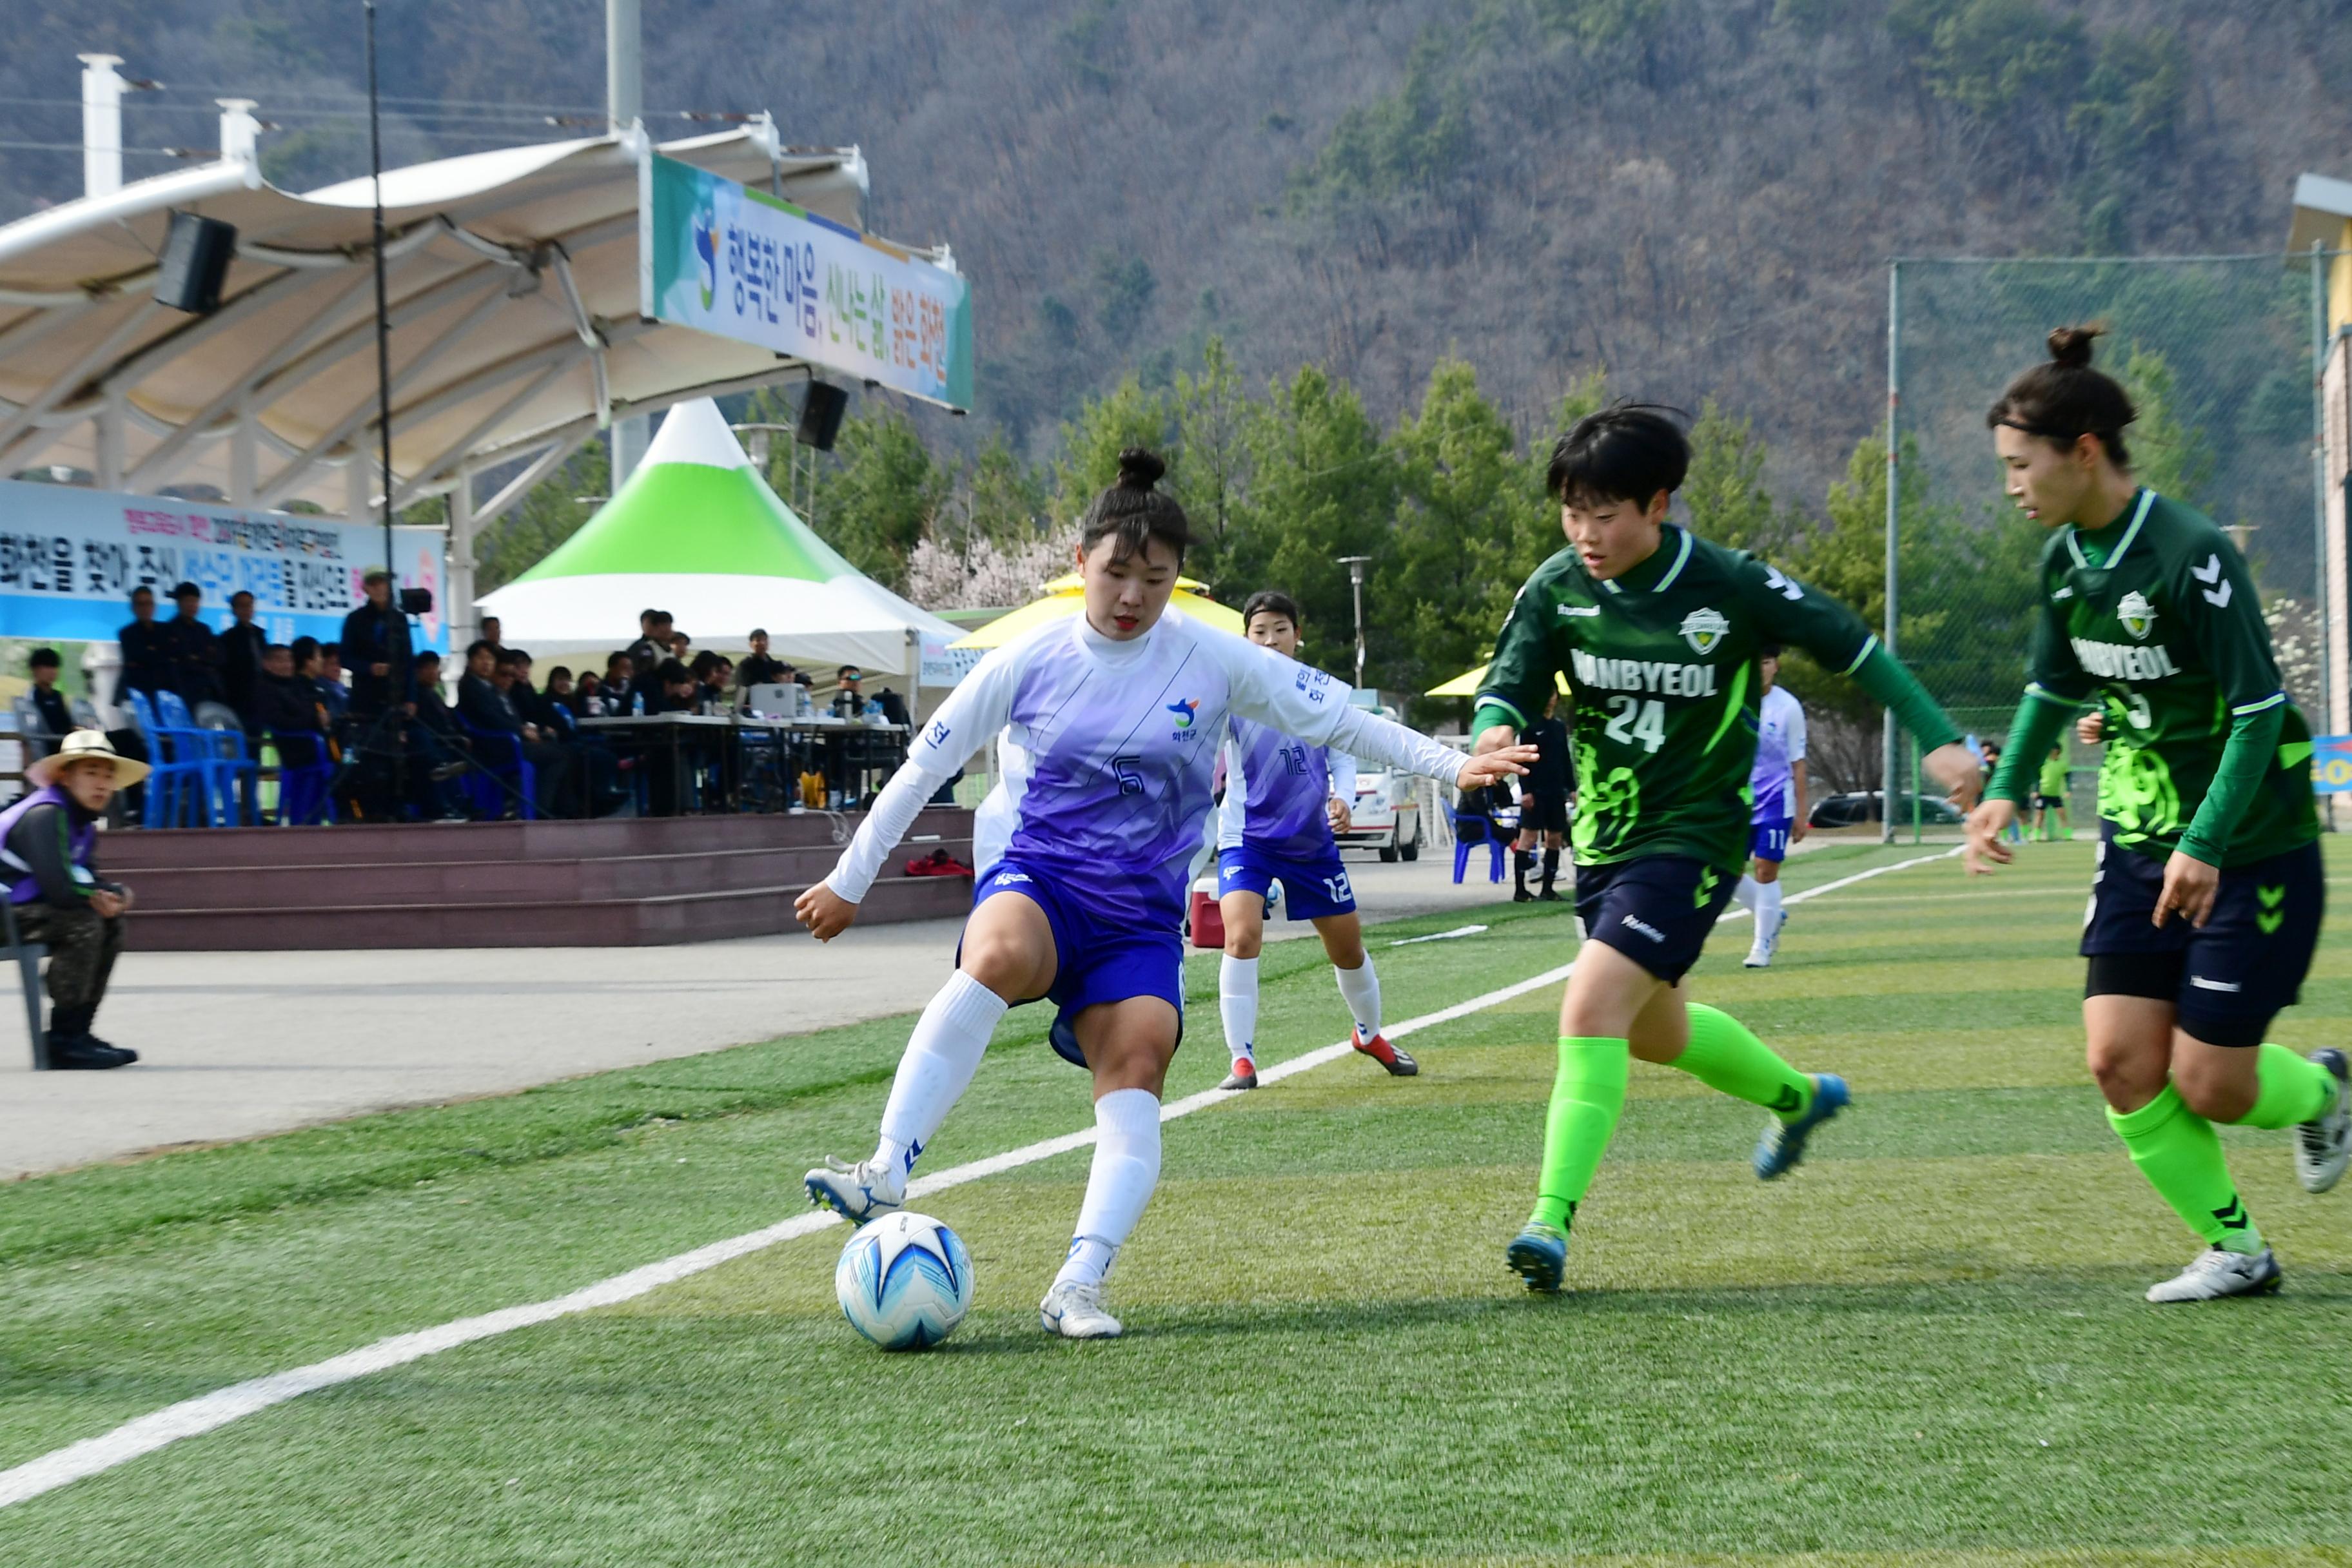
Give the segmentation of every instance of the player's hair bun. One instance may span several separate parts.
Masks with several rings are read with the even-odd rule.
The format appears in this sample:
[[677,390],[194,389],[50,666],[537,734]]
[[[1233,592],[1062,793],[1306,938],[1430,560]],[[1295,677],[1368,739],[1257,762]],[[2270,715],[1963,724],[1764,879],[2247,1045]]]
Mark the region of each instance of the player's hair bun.
[[2047,343],[2052,359],[2057,365],[2071,369],[2085,369],[2092,364],[2094,341],[2104,333],[2104,328],[2094,325],[2054,328],[2048,335]]
[[1118,488],[1139,491],[1150,492],[1166,472],[1166,463],[1158,455],[1140,447],[1130,447],[1120,451],[1118,458],[1119,478],[1118,482]]

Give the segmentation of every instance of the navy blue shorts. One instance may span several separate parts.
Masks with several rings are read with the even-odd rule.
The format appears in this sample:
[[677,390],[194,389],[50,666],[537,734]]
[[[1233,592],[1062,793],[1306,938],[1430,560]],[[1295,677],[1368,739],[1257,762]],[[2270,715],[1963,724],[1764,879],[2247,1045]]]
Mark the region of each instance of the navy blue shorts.
[[1777,863],[1786,859],[1794,818],[1780,818],[1774,820],[1751,824],[1749,853],[1754,858]]
[[1161,997],[1178,1011],[1181,1041],[1183,950],[1180,931],[1172,919],[1162,931],[1146,931],[1108,926],[1045,873],[1033,871],[1011,859],[998,861],[975,885],[973,907],[1000,893],[1013,892],[1028,898],[1045,912],[1055,948],[1056,973],[1044,999],[1055,1003],[1058,1014],[1048,1036],[1055,1052],[1075,1065],[1087,1066],[1072,1028],[1072,1020],[1088,1006],[1146,995]]
[[1565,834],[1568,829],[1568,805],[1565,792],[1531,791],[1523,794],[1520,800],[1519,826],[1522,832],[1533,832]]
[[2211,916],[2200,931],[2176,915],[2160,931],[2149,921],[2163,883],[2166,858],[2123,850],[2103,838],[2080,951],[2090,960],[2085,995],[2134,994],[2173,1003],[2179,1027],[2200,1041],[2226,1047],[2260,1045],[2276,1014],[2295,1002],[2313,960],[2324,915],[2325,877],[2321,850],[2315,842],[2270,859],[2223,870]]
[[1282,884],[1281,902],[1290,921],[1309,920],[1355,912],[1357,908],[1349,877],[1334,844],[1319,857],[1302,858],[1285,858],[1247,843],[1240,847],[1222,848],[1219,854],[1219,897],[1239,891],[1255,892],[1264,899],[1275,881]]
[[1707,936],[1738,884],[1738,872],[1726,873],[1692,857],[1645,857],[1615,863],[1576,868],[1576,911],[1588,941],[1598,941],[1619,950],[1660,980],[1675,984],[1697,961]]

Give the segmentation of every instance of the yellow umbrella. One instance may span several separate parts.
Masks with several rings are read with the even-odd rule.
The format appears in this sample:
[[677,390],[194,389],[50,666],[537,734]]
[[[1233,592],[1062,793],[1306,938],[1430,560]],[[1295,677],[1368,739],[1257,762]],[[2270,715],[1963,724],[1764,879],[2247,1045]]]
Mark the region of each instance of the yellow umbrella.
[[[1045,596],[1006,615],[950,645],[957,648],[989,649],[1008,643],[1044,623],[1078,614],[1083,605],[1082,580],[1073,574],[1045,584]],[[1244,629],[1239,614],[1197,592],[1204,585],[1194,580],[1180,577],[1170,606],[1205,625],[1240,637]]]
[[[1428,690],[1424,695],[1451,697],[1474,697],[1477,695],[1490,666],[1481,666]],[[1570,689],[1564,676],[1555,672],[1555,681],[1561,695],[1568,695]]]

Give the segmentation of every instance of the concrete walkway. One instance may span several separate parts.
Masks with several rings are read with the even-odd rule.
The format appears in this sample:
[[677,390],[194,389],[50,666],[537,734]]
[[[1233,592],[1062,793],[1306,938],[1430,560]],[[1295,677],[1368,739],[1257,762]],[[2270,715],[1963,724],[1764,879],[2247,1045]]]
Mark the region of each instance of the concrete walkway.
[[[116,1071],[33,1074],[19,1029],[0,1027],[0,1179],[181,1145],[241,1138],[384,1109],[444,1101],[919,1009],[951,963],[961,921],[940,921],[856,930],[824,948],[800,933],[675,947],[225,953],[130,953],[121,960],[99,1022],[103,1037],[142,1051],[142,1062]],[[1368,921],[1507,900],[1509,884],[1450,883],[1451,856],[1405,866],[1349,858],[1349,870]],[[1268,933],[1278,940],[1313,935],[1311,925],[1276,921]]]

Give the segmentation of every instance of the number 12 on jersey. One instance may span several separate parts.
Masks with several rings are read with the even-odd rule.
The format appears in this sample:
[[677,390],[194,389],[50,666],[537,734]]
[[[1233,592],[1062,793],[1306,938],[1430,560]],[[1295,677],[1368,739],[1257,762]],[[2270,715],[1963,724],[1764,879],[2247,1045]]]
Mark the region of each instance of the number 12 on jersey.
[[1661,749],[1664,737],[1664,714],[1662,701],[1619,695],[1608,699],[1612,716],[1604,728],[1604,734],[1622,745],[1642,744],[1647,752],[1654,754]]

